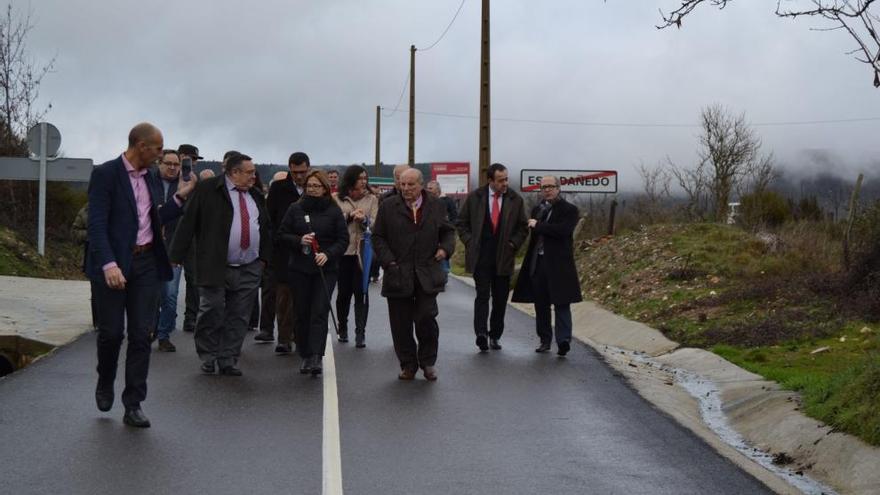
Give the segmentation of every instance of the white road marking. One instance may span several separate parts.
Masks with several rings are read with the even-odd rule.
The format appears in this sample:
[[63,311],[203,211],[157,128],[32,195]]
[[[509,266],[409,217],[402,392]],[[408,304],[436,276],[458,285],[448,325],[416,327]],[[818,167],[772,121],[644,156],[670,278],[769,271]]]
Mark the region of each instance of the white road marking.
[[323,365],[323,436],[322,457],[323,479],[322,491],[323,495],[343,495],[341,460],[341,449],[339,419],[338,397],[332,333],[328,333],[328,340]]

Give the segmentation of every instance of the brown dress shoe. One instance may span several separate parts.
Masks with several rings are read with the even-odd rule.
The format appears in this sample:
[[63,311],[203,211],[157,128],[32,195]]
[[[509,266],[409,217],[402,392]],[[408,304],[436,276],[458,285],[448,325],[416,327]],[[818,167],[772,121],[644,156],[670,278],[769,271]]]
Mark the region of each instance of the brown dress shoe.
[[163,352],[176,352],[176,348],[172,342],[168,339],[160,339],[158,343],[158,351]]
[[433,366],[426,366],[423,371],[425,379],[429,381],[436,381],[438,377],[437,375],[436,368]]
[[403,380],[413,380],[415,377],[415,371],[408,369],[402,369],[398,376],[398,379]]

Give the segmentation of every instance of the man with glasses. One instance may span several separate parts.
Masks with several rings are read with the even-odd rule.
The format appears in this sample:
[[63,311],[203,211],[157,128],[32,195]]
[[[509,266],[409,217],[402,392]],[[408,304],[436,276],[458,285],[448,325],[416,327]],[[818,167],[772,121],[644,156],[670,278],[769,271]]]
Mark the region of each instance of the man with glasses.
[[[493,163],[488,167],[487,174],[488,184],[470,193],[464,202],[456,223],[459,236],[466,248],[465,263],[467,272],[472,273],[476,288],[473,322],[477,346],[481,352],[502,349],[500,339],[504,330],[504,319],[516,255],[528,235],[523,199],[514,191],[509,189],[508,172],[505,166],[499,163]],[[491,298],[491,315],[489,308]]]
[[555,335],[559,356],[564,356],[569,352],[572,333],[572,321],[570,304],[582,301],[581,290],[573,253],[573,233],[579,219],[578,208],[564,199],[560,194],[559,179],[553,176],[543,176],[540,182],[542,201],[533,208],[528,224],[531,235],[525,258],[519,273],[511,301],[534,303],[536,314],[536,330],[541,343],[534,351],[541,353],[550,350],[553,334],[550,309],[553,305],[555,312]]
[[255,182],[256,168],[251,158],[235,152],[224,163],[224,175],[201,181],[196,188],[178,228],[171,247],[170,258],[172,263],[182,263],[191,245],[195,241],[196,261],[196,280],[200,296],[199,312],[195,332],[196,349],[202,362],[200,371],[211,375],[219,368],[220,375],[241,376],[242,372],[237,365],[247,328],[255,293],[259,286],[264,266],[271,253],[271,241],[268,216],[263,196],[253,188]]
[[[155,336],[158,340],[158,352],[175,352],[176,348],[170,340],[170,334],[175,330],[177,311],[177,302],[181,272],[181,266],[172,267],[173,279],[160,284],[160,290],[159,309]],[[159,183],[161,184],[163,193],[159,203],[161,205],[174,200],[180,181],[180,158],[178,152],[172,149],[165,149],[161,158],[156,175]],[[169,247],[178,223],[178,218],[162,226],[162,236],[167,251]]]
[[261,330],[255,337],[256,341],[269,342],[274,341],[274,325],[277,316],[278,326],[278,338],[275,352],[282,354],[291,354],[294,335],[294,295],[287,276],[288,260],[288,248],[278,242],[277,232],[289,207],[303,196],[307,176],[310,169],[310,160],[305,152],[295,152],[290,155],[288,162],[289,171],[284,179],[274,181],[270,186],[267,202],[267,208],[273,231],[273,237],[276,247],[273,251],[273,257],[269,266],[269,289],[265,293],[274,297],[263,297],[263,315],[261,319]]

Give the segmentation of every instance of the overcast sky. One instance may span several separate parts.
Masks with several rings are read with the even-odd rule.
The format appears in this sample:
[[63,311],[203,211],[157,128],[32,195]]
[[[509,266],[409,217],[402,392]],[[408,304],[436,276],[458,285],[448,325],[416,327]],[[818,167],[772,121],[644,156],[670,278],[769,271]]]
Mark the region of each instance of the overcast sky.
[[[12,0],[15,9],[33,11],[34,28],[30,37],[30,52],[37,63],[57,55],[55,71],[44,79],[40,98],[53,106],[46,119],[61,129],[65,156],[108,160],[123,151],[128,130],[137,122],[150,121],[162,129],[167,145],[195,143],[207,159],[219,159],[228,148],[247,152],[259,163],[284,163],[292,151],[305,150],[316,164],[373,163],[376,104],[388,108],[382,120],[382,162],[406,163],[408,95],[392,116],[409,70],[409,46],[426,47],[437,40],[460,4],[460,0],[152,0],[148,2],[131,0]],[[811,31],[818,21],[780,19],[774,16],[775,1],[737,0],[722,11],[706,6],[687,17],[682,30],[656,30],[660,9],[675,8],[676,0],[494,0],[492,12],[492,113],[495,118],[598,123],[695,125],[691,127],[649,127],[543,124],[495,120],[492,127],[492,159],[514,168],[617,169],[623,189],[640,187],[635,166],[658,164],[668,156],[682,164],[695,161],[700,108],[717,102],[747,117],[769,150],[788,168],[804,170],[817,167],[807,157],[829,156],[837,171],[876,170],[880,161],[880,120],[839,124],[770,126],[757,124],[880,117],[880,90],[873,88],[870,70],[845,53],[854,47],[846,33]],[[435,48],[417,53],[416,110],[477,117],[479,100],[480,0],[466,0],[457,20]],[[476,169],[478,150],[478,120],[417,114],[416,120],[416,162],[469,161]]]

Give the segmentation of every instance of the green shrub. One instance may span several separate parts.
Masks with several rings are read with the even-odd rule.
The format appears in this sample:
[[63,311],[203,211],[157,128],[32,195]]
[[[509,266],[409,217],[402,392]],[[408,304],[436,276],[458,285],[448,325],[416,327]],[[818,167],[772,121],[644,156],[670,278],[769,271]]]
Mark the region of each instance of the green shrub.
[[739,218],[741,223],[749,227],[767,226],[772,227],[780,226],[792,217],[791,209],[785,198],[781,195],[772,191],[759,192],[746,195],[741,198],[740,214]]

